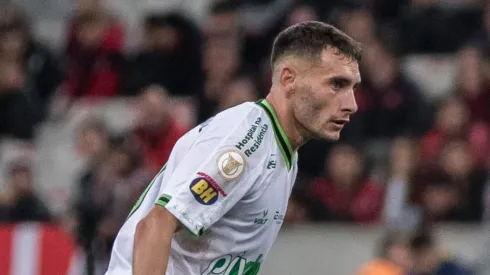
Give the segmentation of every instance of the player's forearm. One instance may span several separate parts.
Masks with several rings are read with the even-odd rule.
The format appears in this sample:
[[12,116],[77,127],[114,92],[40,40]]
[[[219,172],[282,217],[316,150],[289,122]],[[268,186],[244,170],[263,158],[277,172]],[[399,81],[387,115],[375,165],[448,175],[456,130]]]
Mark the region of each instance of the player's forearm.
[[168,261],[170,254],[171,240],[175,229],[165,220],[154,216],[149,215],[138,224],[135,235],[133,257],[133,275],[161,275],[166,273]]

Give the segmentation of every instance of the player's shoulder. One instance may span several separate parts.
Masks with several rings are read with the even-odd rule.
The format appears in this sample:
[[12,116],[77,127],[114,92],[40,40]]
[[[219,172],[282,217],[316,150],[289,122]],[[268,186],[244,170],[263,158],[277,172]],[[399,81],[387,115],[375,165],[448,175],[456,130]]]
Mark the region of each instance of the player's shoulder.
[[256,119],[265,115],[265,114],[260,108],[257,103],[253,102],[246,102],[227,109],[218,113],[214,118],[223,122],[227,122],[231,124],[235,124],[238,122],[248,122],[252,120],[256,120]]
[[273,139],[273,133],[269,122],[267,116],[261,108],[255,102],[246,102],[218,113],[217,115],[201,125],[203,133],[203,138],[215,137],[228,146],[241,153],[247,158],[253,159],[257,159],[262,155],[266,155],[270,150],[270,144]]
[[220,134],[224,133],[231,134],[235,133],[239,135],[243,132],[247,132],[251,125],[261,125],[266,115],[262,109],[254,102],[246,102],[233,107],[232,107],[220,112],[200,125],[201,126],[200,130]]

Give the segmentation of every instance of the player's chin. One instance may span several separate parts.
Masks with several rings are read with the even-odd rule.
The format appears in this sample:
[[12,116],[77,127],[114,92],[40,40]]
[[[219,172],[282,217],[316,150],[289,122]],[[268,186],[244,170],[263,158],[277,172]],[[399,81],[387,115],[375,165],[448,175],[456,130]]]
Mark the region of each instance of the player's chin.
[[332,130],[328,129],[323,132],[321,136],[322,136],[322,139],[330,141],[338,141],[340,138],[340,130]]

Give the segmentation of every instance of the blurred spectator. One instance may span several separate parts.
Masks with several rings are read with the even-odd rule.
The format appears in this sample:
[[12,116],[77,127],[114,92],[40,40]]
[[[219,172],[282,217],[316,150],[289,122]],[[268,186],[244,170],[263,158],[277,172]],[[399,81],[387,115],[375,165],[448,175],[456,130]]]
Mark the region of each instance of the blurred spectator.
[[244,5],[240,11],[241,19],[245,27],[242,56],[243,61],[247,69],[253,71],[258,71],[265,75],[261,81],[261,86],[268,90],[270,87],[270,64],[269,60],[270,50],[274,39],[278,32],[287,27],[292,22],[302,21],[308,19],[318,20],[317,9],[312,7],[309,3],[304,3],[307,1],[302,1],[295,4],[293,0],[261,0],[255,1],[243,1]]
[[407,180],[411,178],[419,160],[418,147],[415,140],[405,137],[398,137],[393,141],[390,154],[389,177],[396,180],[396,179]]
[[34,127],[36,123],[36,114],[35,107],[26,94],[23,89],[25,80],[25,76],[22,71],[18,63],[5,61],[0,59],[0,136],[6,136],[29,140],[34,137]]
[[425,176],[425,182],[422,197],[422,202],[427,220],[431,222],[438,221],[445,221],[458,219],[457,207],[459,198],[456,184],[447,174],[441,171],[434,171]]
[[373,1],[368,1],[368,6],[370,10],[371,10],[378,21],[380,25],[381,24],[395,20],[395,21],[400,14],[401,10],[405,7],[408,1],[406,0],[401,1],[381,0],[375,0]]
[[481,28],[477,30],[475,36],[474,34],[473,40],[479,47],[483,52],[486,57],[490,57],[490,3],[486,3],[483,9],[481,24],[482,22]]
[[205,74],[205,80],[204,91],[199,96],[199,102],[198,123],[202,122],[215,114],[218,108],[220,98],[223,93],[227,83],[230,79],[238,73],[242,66],[240,40],[241,30],[239,22],[238,5],[229,0],[223,2],[219,2],[212,8],[210,21],[205,27],[205,39],[203,57],[203,66]]
[[[259,71],[261,74],[260,89],[266,94],[268,93],[271,85],[270,56],[270,49],[273,45],[273,41],[278,32],[297,23],[308,21],[318,21],[319,17],[316,9],[308,3],[301,2],[291,6],[284,4],[285,8],[277,10],[277,20],[273,21],[270,26],[261,26],[261,30],[255,30],[257,31],[246,34],[242,58],[244,63],[243,66],[252,71]],[[275,3],[284,2],[293,2],[289,0],[276,0]]]
[[65,80],[64,87],[66,94],[74,100],[81,97],[85,97],[104,98],[116,95],[119,91],[121,78],[122,68],[124,68],[124,60],[122,54],[124,43],[124,29],[116,20],[107,14],[102,5],[97,2],[79,10],[70,27],[66,52],[67,64],[67,79]]
[[93,166],[97,166],[104,158],[108,150],[109,142],[109,135],[106,128],[104,122],[94,118],[88,118],[80,125],[78,130],[76,134],[76,142],[75,140],[77,154],[88,161],[88,167]]
[[384,194],[384,187],[380,184],[375,182],[371,179],[367,178],[367,170],[361,153],[351,146],[347,145],[336,145],[330,152],[325,163],[325,175],[314,180],[310,189],[313,197],[323,202],[323,206],[327,209],[326,211],[332,215],[331,220],[336,221],[349,221],[359,223],[367,223],[376,222],[380,216],[383,204]]
[[[240,19],[238,12],[241,5],[240,1],[226,0],[217,0],[210,8],[210,17],[207,23],[204,24],[204,30],[205,34],[209,37],[222,38],[237,38],[241,35],[242,27],[239,19]],[[236,40],[236,44],[240,42],[239,40]]]
[[322,0],[303,0],[301,1],[296,1],[302,3],[306,3],[314,7],[319,15],[320,20],[328,21],[340,12],[347,10],[357,9],[361,7],[366,6],[366,1],[339,0],[324,1]]
[[[443,8],[438,0],[410,0],[408,5],[402,10],[400,18],[401,32],[400,34],[402,50],[405,53],[430,53],[453,52],[467,40],[471,34],[469,31],[476,22],[469,20],[476,16],[467,17],[461,16],[456,12],[452,12],[448,9]],[[450,32],[446,31],[451,28]]]
[[439,158],[438,167],[423,172],[419,182],[419,191],[422,187],[421,201],[426,211],[428,221],[443,221],[476,222],[481,221],[484,201],[484,193],[487,176],[486,170],[475,167],[474,168],[470,153],[465,142],[461,141],[455,141],[447,144],[443,149]]
[[400,232],[391,232],[385,235],[381,243],[380,250],[377,257],[373,260],[364,265],[358,273],[358,275],[403,275],[408,271],[411,265],[408,237],[404,234]]
[[466,142],[462,141],[456,141],[450,143],[443,148],[439,161],[440,165],[456,184],[458,196],[457,205],[458,210],[461,216],[460,221],[481,221],[482,216],[483,198],[485,186],[487,178],[487,169],[475,166],[475,165],[471,158],[471,153]]
[[434,127],[421,139],[421,166],[429,166],[434,164],[443,147],[450,141],[460,139],[467,141],[474,165],[481,167],[485,167],[488,161],[490,133],[487,125],[470,120],[469,111],[464,103],[460,100],[456,98],[450,98],[441,104],[437,111]]
[[343,12],[339,18],[341,29],[353,38],[365,45],[369,45],[375,42],[376,38],[376,23],[374,18],[370,11],[366,9],[355,9],[357,10]]
[[479,122],[481,121],[490,124],[490,108],[487,107],[490,103],[490,72],[488,63],[483,56],[479,49],[470,46],[461,49],[458,55],[459,69],[457,84],[458,93],[467,104],[470,115],[470,119],[474,122]]
[[443,256],[433,236],[427,233],[421,233],[415,235],[410,242],[411,257],[413,260],[413,270],[408,274],[413,275],[471,275],[474,273],[469,270],[458,262],[456,259],[448,258]]
[[231,107],[238,105],[245,102],[251,102],[255,101],[259,99],[259,92],[256,84],[254,80],[249,76],[245,75],[241,75],[234,78],[230,80],[228,84],[220,98],[218,107],[218,111],[224,110]]
[[126,137],[116,137],[111,140],[108,150],[104,157],[98,161],[98,165],[93,167],[81,178],[79,194],[75,206],[75,210],[77,214],[77,229],[80,243],[90,253],[94,253],[94,258],[102,265],[107,262],[114,239],[119,230],[137,199],[151,179],[153,173],[147,170],[143,165],[142,153],[134,140]]
[[143,88],[152,84],[157,84],[166,87],[171,95],[181,96],[186,95],[194,95],[202,92],[203,86],[202,57],[202,40],[200,30],[190,20],[179,14],[173,13],[168,14],[153,14],[149,15],[145,18],[144,29],[144,34],[141,46],[141,50],[129,64],[129,69],[125,82],[125,93],[131,95],[135,95]]
[[[136,201],[138,197],[143,191],[146,186],[151,180],[152,174],[143,165],[142,155],[136,143],[130,139],[124,137],[113,141],[109,155],[99,171],[99,177],[94,188],[94,203],[103,209],[102,219],[98,229],[101,239],[103,245],[109,245],[105,248],[111,249],[111,244],[116,235]],[[109,249],[106,253],[110,253]]]
[[410,193],[412,190],[412,183],[419,159],[418,147],[415,140],[403,137],[394,140],[391,145],[389,159],[388,174],[384,207],[384,214],[385,222],[388,227],[403,230],[408,230],[416,228],[420,221],[421,217],[417,216],[417,211],[410,203]]
[[286,18],[285,27],[287,27],[300,23],[308,21],[318,21],[319,17],[315,10],[312,6],[305,4],[296,5]]
[[24,160],[18,160],[13,161],[9,165],[9,173],[5,191],[0,194],[0,222],[12,222],[41,221],[46,222],[51,220],[51,216],[47,207],[40,198],[36,195],[33,183],[33,173],[29,163]]
[[[7,6],[0,14],[0,61],[8,72],[3,71],[2,74],[3,81],[12,80],[9,84],[3,83],[2,89],[8,88],[15,89],[22,91],[22,96],[17,93],[15,101],[23,105],[29,105],[27,113],[31,112],[34,116],[35,122],[42,121],[46,114],[49,103],[52,95],[58,87],[62,80],[62,72],[57,60],[54,57],[45,47],[34,40],[30,31],[30,27],[28,21],[23,12],[12,6]],[[17,110],[19,111],[23,108],[18,104]],[[8,108],[0,108],[4,110]]]
[[171,99],[165,89],[159,86],[149,86],[143,90],[138,99],[139,116],[135,135],[141,144],[144,154],[145,165],[156,174],[163,166],[167,161],[173,147],[179,138],[189,130],[184,128],[178,124],[172,113],[172,106]]
[[[270,25],[260,25],[246,34],[243,54],[243,62],[245,62],[247,67],[252,70],[263,70],[268,72],[270,64],[270,48],[272,47],[273,41],[278,32],[297,23],[308,21],[318,21],[320,18],[317,12],[319,10],[305,1],[301,1],[294,5],[292,4],[290,0],[277,0],[269,2],[275,2],[275,7],[274,11],[276,20],[272,21]],[[264,77],[264,81],[268,81],[266,85],[267,89],[270,87],[270,77]],[[279,9],[277,3],[283,2],[283,6]],[[262,9],[266,7],[266,5],[262,5]],[[260,67],[267,67],[266,71],[265,69]],[[253,20],[250,17],[248,21]],[[249,22],[245,22],[245,24],[249,24]]]
[[94,204],[95,190],[94,186],[97,179],[97,172],[99,168],[106,160],[110,151],[109,136],[106,127],[103,122],[93,118],[90,118],[82,122],[76,134],[75,141],[77,154],[86,161],[86,167],[79,180],[78,190],[74,191],[74,199],[71,210],[65,218],[63,222],[67,229],[71,233],[75,233],[79,245],[86,251],[87,265],[88,270],[93,270],[94,257],[92,244],[97,235],[97,227],[101,218],[100,207]]
[[429,126],[431,114],[430,108],[428,104],[414,86],[399,70],[398,60],[378,42],[366,47],[362,64],[364,86],[358,90],[356,97],[359,110],[345,129],[343,134],[345,139],[354,142],[365,141],[371,139],[385,139],[403,135],[407,135],[416,137],[421,135],[426,131]]
[[109,138],[106,127],[103,122],[90,118],[82,123],[76,134],[76,144],[77,154],[87,161],[86,168],[83,172],[79,180],[79,187],[77,191],[73,207],[76,215],[67,217],[74,220],[75,225],[72,229],[77,231],[80,243],[85,247],[90,244],[90,241],[94,238],[96,225],[98,217],[96,215],[97,209],[93,204],[93,200],[95,196],[93,187],[96,180],[96,171],[105,161],[109,152]]

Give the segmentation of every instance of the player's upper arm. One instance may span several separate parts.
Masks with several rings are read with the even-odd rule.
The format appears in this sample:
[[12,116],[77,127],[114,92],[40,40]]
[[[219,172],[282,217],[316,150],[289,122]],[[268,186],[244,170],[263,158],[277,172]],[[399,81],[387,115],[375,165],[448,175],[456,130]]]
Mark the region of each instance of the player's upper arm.
[[263,117],[259,108],[249,108],[248,113],[233,117],[233,113],[223,113],[214,118],[201,132],[199,137],[177,166],[170,177],[161,189],[157,204],[163,206],[171,213],[191,232],[196,235],[200,235],[220,218],[243,197],[262,176],[261,172],[269,155],[268,137],[271,133],[270,126]]
[[178,219],[174,215],[164,208],[158,206],[154,206],[148,214],[137,226],[144,227],[149,227],[153,226],[163,229],[158,232],[171,236],[180,226]]

